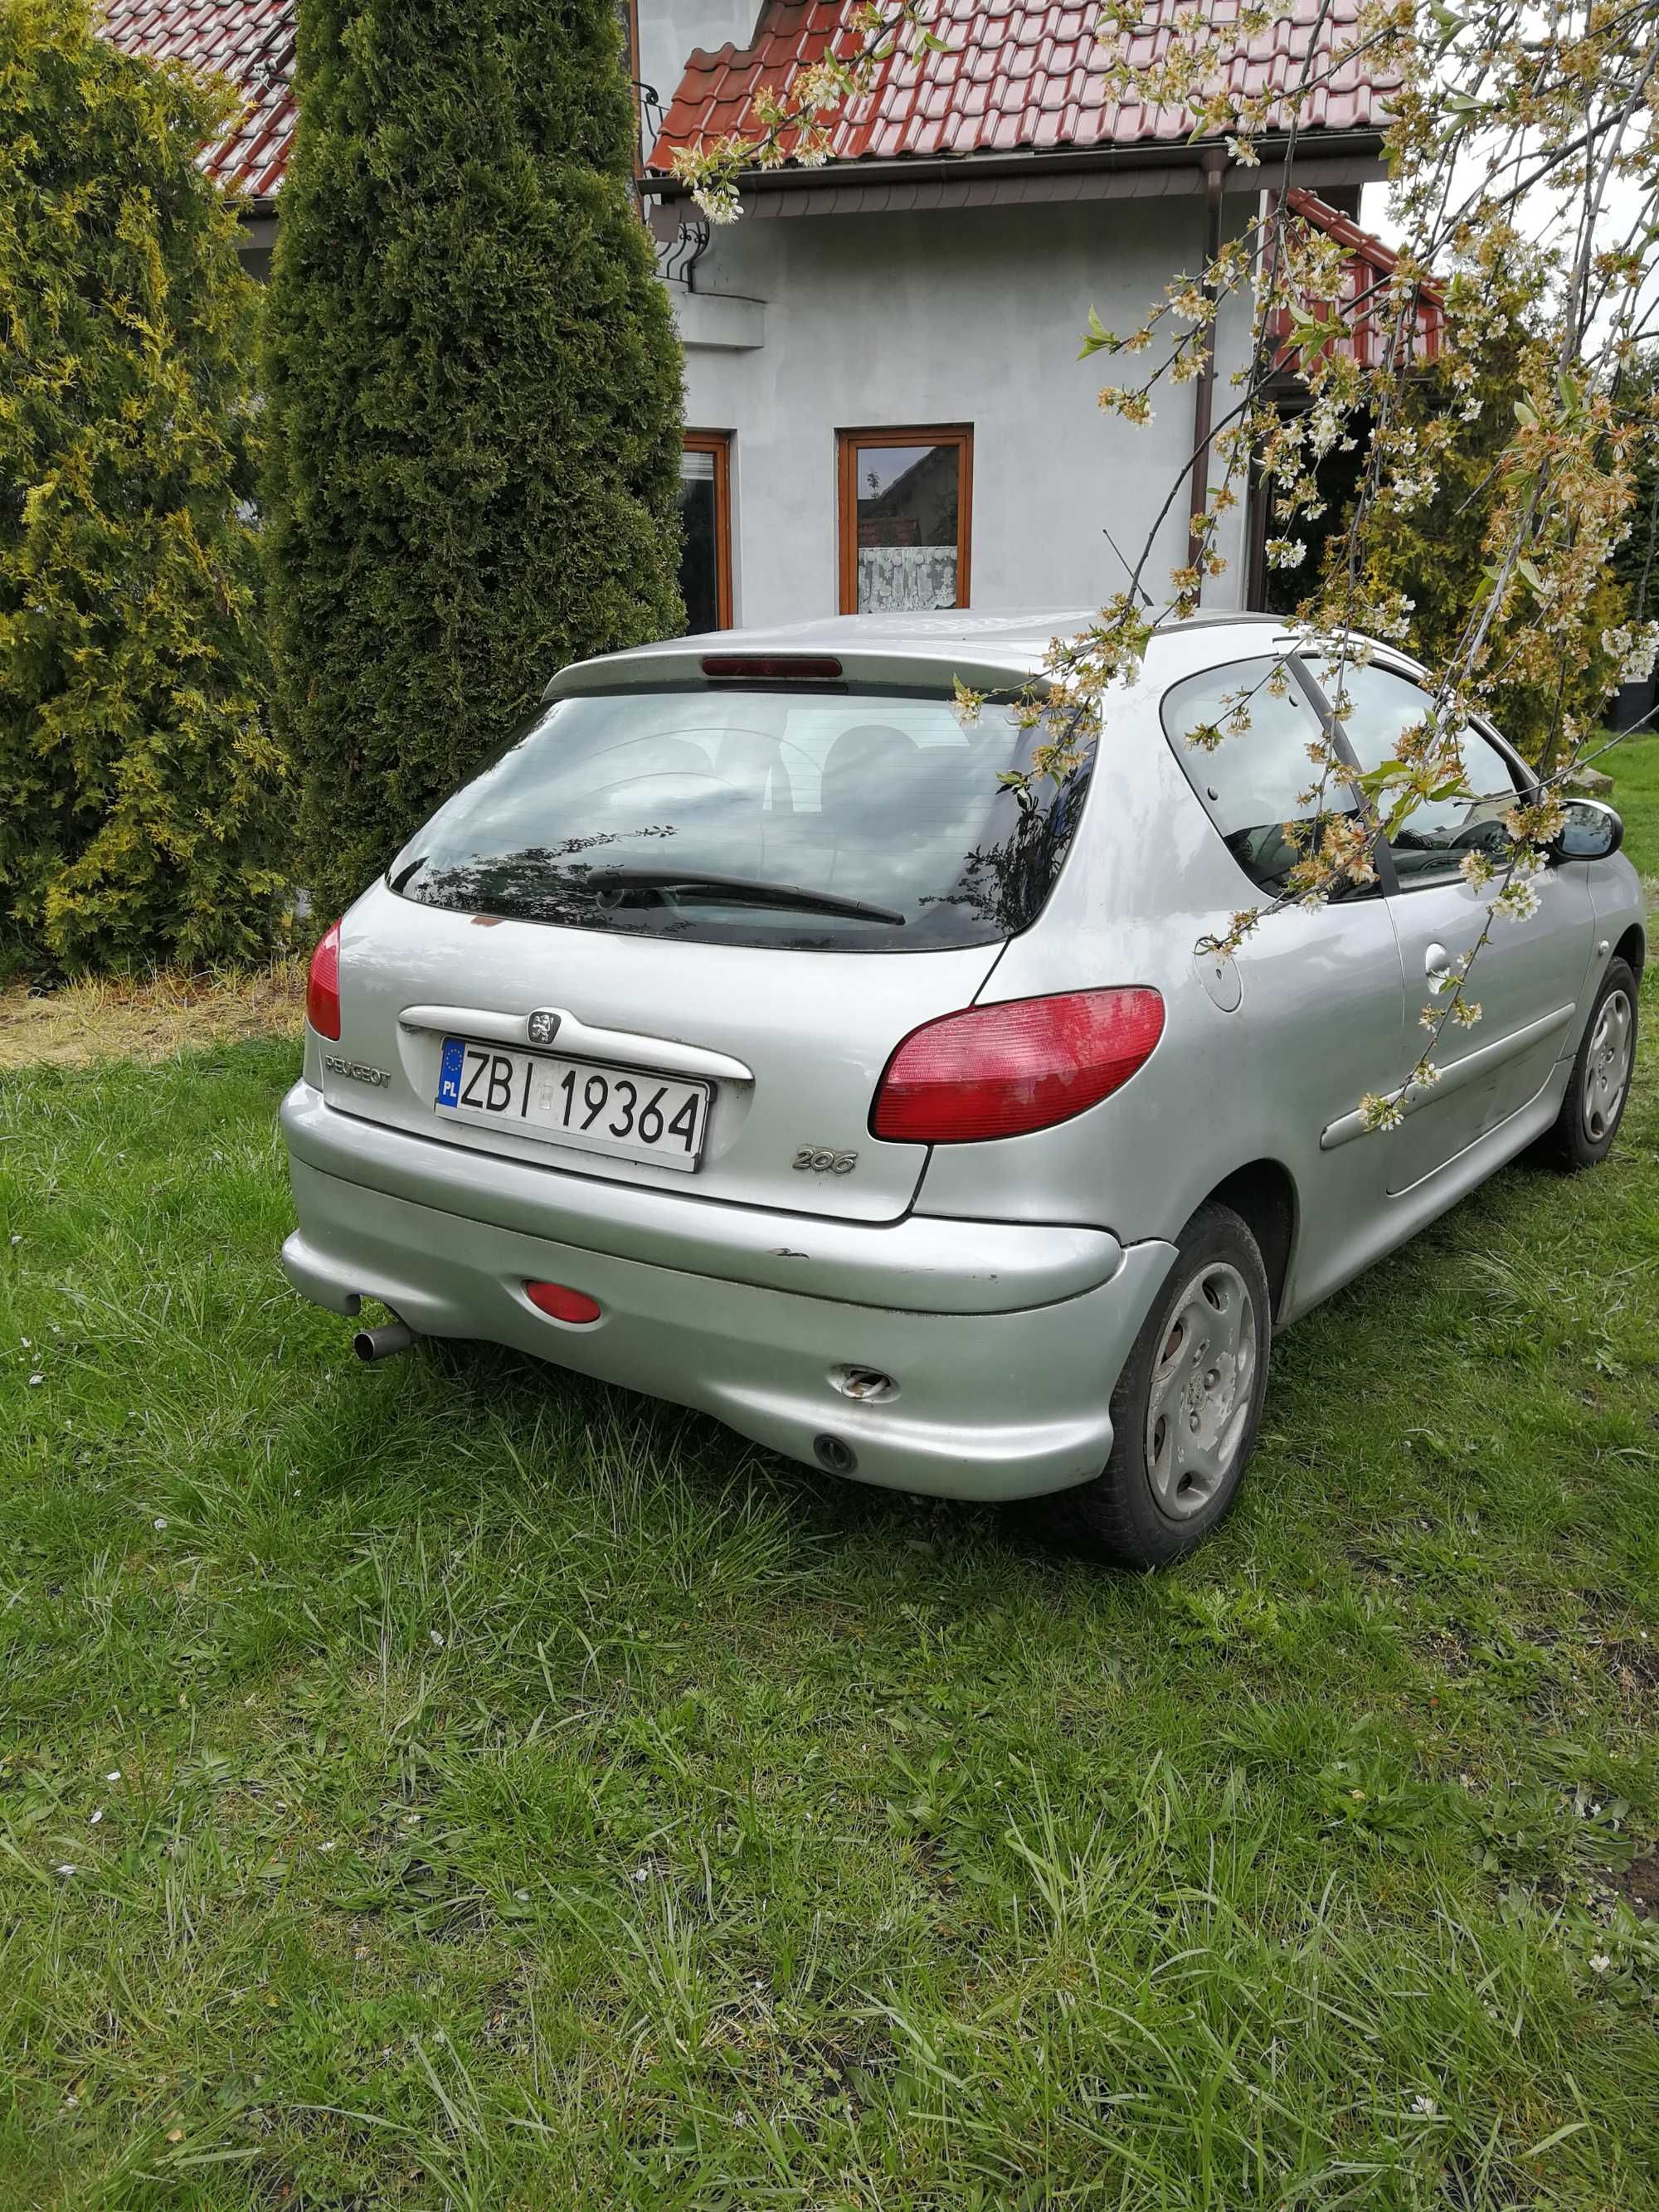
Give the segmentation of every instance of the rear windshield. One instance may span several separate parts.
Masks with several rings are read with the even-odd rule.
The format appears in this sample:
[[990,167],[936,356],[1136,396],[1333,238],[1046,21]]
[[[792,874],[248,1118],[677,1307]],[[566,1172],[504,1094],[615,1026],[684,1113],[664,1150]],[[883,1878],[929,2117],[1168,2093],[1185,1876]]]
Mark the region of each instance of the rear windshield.
[[1058,784],[1044,776],[1022,797],[1000,780],[1025,766],[1033,740],[997,707],[965,726],[945,698],[746,691],[593,694],[556,702],[411,839],[387,873],[392,889],[428,905],[583,928],[798,949],[904,951],[991,943],[1027,927],[1041,910],[1063,861],[1082,805],[1087,762]]

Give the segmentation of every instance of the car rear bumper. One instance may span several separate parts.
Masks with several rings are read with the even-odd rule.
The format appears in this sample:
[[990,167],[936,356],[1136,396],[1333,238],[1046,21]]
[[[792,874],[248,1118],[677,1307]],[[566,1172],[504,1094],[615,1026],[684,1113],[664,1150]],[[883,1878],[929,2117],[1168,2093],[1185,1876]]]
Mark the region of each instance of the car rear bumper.
[[[299,1228],[283,1247],[283,1267],[297,1289],[319,1304],[352,1315],[364,1297],[385,1304],[419,1334],[501,1342],[580,1372],[706,1411],[754,1440],[810,1465],[827,1437],[853,1455],[848,1473],[878,1485],[966,1498],[1011,1498],[1066,1487],[1097,1473],[1111,1447],[1110,1390],[1170,1263],[1168,1243],[1121,1244],[1105,1231],[909,1218],[882,1228],[698,1203],[512,1164],[503,1182],[477,1156],[336,1113],[302,1083],[283,1109]],[[524,1294],[527,1280],[553,1281],[585,1291],[602,1306],[601,1320],[579,1328],[544,1316]],[[880,1401],[850,1400],[831,1377],[848,1367],[877,1370],[896,1386]],[[509,1204],[517,1177],[535,1179],[534,1204]]]

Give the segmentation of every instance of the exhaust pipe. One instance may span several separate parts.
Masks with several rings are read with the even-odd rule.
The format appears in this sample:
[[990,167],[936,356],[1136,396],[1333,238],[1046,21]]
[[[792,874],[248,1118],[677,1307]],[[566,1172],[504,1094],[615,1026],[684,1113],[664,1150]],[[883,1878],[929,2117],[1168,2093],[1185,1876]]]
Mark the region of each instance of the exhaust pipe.
[[414,1340],[414,1332],[400,1320],[391,1323],[357,1332],[353,1338],[353,1349],[356,1358],[365,1364],[378,1364],[409,1348]]

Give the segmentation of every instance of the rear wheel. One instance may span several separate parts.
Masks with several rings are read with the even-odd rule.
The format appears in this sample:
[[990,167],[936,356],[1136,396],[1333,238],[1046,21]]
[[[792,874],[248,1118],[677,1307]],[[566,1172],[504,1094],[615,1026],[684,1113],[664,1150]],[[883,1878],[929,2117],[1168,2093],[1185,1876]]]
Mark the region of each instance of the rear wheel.
[[1193,1548],[1228,1511],[1257,1436],[1265,1395],[1271,1342],[1271,1297],[1261,1252],[1247,1224],[1229,1207],[1212,1201],[1199,1209],[1182,1231],[1165,1288],[1139,1335],[1112,1396],[1114,1443],[1106,1468],[1094,1480],[1044,1501],[1048,1519],[1066,1541],[1128,1565],[1149,1567],[1175,1559]]
[[1638,1025],[1638,982],[1632,969],[1621,957],[1610,962],[1588,1021],[1556,1122],[1540,1141],[1540,1150],[1555,1164],[1571,1171],[1598,1164],[1611,1149],[1627,1103],[1634,1066]]

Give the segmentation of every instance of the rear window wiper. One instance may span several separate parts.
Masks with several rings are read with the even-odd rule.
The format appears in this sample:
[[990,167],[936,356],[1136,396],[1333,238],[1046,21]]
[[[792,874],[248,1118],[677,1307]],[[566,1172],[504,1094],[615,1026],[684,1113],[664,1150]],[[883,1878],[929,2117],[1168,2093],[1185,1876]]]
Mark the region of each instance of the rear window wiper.
[[619,867],[596,871],[586,879],[590,888],[708,890],[742,903],[872,921],[896,927],[905,927],[905,915],[872,903],[805,887],[764,882],[712,873],[664,869]]

